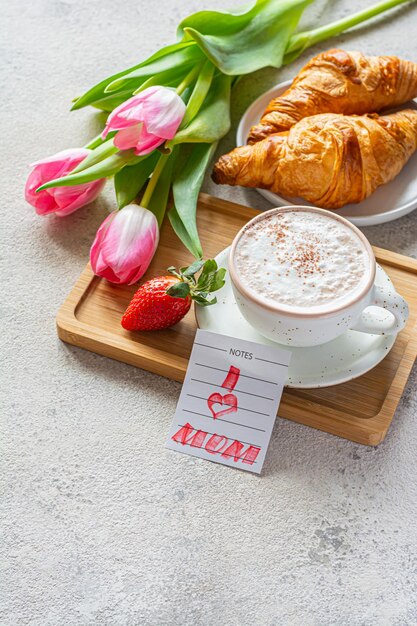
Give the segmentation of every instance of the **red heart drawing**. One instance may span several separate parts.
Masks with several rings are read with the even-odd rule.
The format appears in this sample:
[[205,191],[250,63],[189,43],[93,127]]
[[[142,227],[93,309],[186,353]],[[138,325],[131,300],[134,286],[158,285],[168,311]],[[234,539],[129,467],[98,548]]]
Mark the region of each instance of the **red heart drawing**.
[[[226,394],[222,396],[220,393],[215,392],[208,397],[207,403],[210,410],[214,419],[232,412],[236,412],[238,407],[238,402],[237,397],[233,394]],[[217,411],[212,406],[216,404],[224,405],[228,405],[228,408]]]

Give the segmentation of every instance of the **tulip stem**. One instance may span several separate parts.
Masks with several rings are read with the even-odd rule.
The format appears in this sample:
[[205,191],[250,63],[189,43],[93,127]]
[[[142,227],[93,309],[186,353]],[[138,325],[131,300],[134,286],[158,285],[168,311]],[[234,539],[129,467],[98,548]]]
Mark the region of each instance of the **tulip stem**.
[[92,150],[101,145],[104,141],[101,136],[101,134],[99,134],[87,143],[84,147],[87,149],[88,149]]
[[383,0],[377,4],[366,8],[352,15],[349,15],[329,24],[326,24],[310,31],[300,32],[296,33],[290,37],[284,54],[288,56],[289,61],[293,60],[293,54],[299,55],[306,49],[330,37],[338,35],[346,30],[351,28],[384,12],[408,1],[409,0]]
[[154,190],[162,172],[171,153],[167,153],[165,154],[161,154],[146,188],[140,203],[142,207],[147,208],[151,199]]

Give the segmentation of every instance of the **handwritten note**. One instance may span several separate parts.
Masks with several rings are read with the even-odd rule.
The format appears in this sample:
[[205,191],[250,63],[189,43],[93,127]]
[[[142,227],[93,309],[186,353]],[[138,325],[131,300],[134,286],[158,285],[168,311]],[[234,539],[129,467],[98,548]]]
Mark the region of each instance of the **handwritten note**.
[[167,447],[176,451],[257,473],[261,473],[287,374],[290,357],[290,352],[280,348],[243,340],[203,330],[197,332],[185,379],[168,438]]

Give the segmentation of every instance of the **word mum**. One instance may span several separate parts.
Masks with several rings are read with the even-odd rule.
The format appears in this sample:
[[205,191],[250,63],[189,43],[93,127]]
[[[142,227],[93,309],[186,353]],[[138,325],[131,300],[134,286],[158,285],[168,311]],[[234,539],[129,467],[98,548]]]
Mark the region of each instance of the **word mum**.
[[203,449],[210,454],[219,455],[226,459],[232,459],[235,463],[240,462],[252,465],[256,460],[261,448],[235,440],[230,439],[226,436],[195,429],[191,424],[186,423],[172,436],[172,440],[180,444]]

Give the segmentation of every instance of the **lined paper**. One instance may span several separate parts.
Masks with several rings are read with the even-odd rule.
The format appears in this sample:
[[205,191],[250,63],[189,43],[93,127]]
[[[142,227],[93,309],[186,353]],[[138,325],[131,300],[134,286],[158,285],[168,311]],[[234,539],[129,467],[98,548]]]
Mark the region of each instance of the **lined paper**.
[[257,343],[198,329],[196,335],[185,378],[168,438],[167,447],[173,450],[233,467],[257,473],[261,473],[284,385],[286,381],[291,353],[281,348]]

